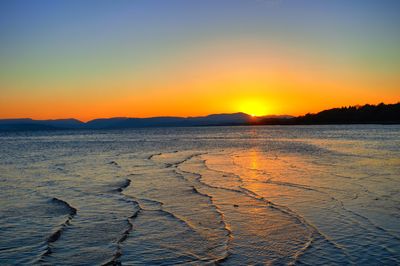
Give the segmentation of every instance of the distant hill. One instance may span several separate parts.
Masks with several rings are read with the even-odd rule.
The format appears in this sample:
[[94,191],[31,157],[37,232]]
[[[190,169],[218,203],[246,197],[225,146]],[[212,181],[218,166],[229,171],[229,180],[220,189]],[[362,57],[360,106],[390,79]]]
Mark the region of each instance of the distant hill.
[[236,113],[232,114],[215,114],[202,117],[163,117],[141,118],[121,118],[101,119],[97,119],[90,121],[86,123],[86,128],[95,129],[127,128],[152,127],[167,127],[174,126],[172,127],[187,126],[203,126],[242,125],[247,124],[251,121],[251,116],[243,113]]
[[73,129],[84,128],[85,123],[75,119],[68,119],[46,120],[35,120],[28,118],[24,118],[22,119],[0,119],[0,130],[14,131],[27,130],[52,130],[69,129]]
[[92,120],[86,123],[73,119],[47,120],[17,119],[6,119],[0,120],[0,130],[7,131],[36,130],[54,130],[77,129],[120,129],[131,128],[154,127],[172,127],[195,126],[212,126],[245,125],[251,123],[252,117],[244,113],[234,113],[232,114],[216,114],[200,117],[163,117],[141,118],[126,118],[122,117],[118,118],[109,118]]
[[257,117],[253,117],[244,113],[222,114],[214,114],[206,116],[194,117],[163,117],[141,118],[129,118],[125,117],[96,119],[85,123],[75,119],[43,120],[34,120],[29,118],[19,119],[6,119],[0,120],[0,131],[47,130],[100,129],[121,129],[151,127],[174,127],[197,126],[223,126],[246,125],[300,125],[323,124],[400,124],[400,103],[394,104],[382,104],[375,105],[354,106],[331,109],[322,111],[318,113],[295,117],[287,115],[276,115]]

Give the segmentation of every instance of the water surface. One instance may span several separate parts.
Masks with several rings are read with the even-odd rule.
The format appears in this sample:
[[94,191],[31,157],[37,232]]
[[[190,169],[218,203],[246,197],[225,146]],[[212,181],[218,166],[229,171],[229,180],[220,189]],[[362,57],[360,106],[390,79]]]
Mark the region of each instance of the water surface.
[[400,261],[400,126],[359,125],[355,126],[289,126],[170,128],[98,131],[0,133],[0,265],[101,265],[110,264],[137,265],[150,264],[177,265],[221,264],[226,265],[266,264],[325,265],[398,265]]

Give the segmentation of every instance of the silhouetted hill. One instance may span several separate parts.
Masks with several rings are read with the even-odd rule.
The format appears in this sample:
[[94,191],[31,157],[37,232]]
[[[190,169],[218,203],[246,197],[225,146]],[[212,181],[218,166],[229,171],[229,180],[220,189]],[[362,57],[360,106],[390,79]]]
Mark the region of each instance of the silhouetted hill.
[[322,111],[316,114],[307,114],[303,116],[296,117],[289,119],[262,119],[258,124],[273,125],[289,125],[326,124],[400,124],[400,103],[394,104],[384,104],[382,103],[377,105],[351,106],[347,107],[337,108]]
[[0,130],[14,131],[27,130],[50,130],[73,129],[119,129],[130,128],[153,127],[203,126],[243,125],[249,124],[252,118],[251,116],[243,113],[235,113],[233,114],[215,114],[202,117],[163,117],[141,118],[123,118],[125,117],[98,119],[92,120],[86,123],[73,119],[47,120],[17,119],[6,119],[0,120]]
[[130,118],[123,117],[120,117],[116,118],[105,118],[95,119],[90,121],[86,123],[86,127],[92,129],[97,129],[114,127],[120,123],[124,122],[125,121]]
[[215,114],[207,116],[201,117],[189,117],[185,118],[181,117],[163,117],[141,118],[121,118],[101,119],[97,119],[90,121],[86,124],[87,128],[95,129],[118,128],[131,128],[146,127],[187,126],[192,126],[233,125],[242,125],[247,124],[251,121],[251,116],[243,113],[235,113],[233,114]]
[[16,131],[25,130],[49,130],[72,129],[77,129],[82,128],[86,125],[84,123],[78,120],[74,119],[68,119],[46,120],[35,120],[28,118],[21,119],[4,119],[0,120],[0,130]]

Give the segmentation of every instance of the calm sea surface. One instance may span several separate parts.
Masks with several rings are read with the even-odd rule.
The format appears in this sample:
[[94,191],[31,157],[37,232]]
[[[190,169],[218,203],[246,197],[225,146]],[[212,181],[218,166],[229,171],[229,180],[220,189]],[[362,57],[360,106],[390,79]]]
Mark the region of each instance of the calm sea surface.
[[400,126],[358,125],[354,126],[297,126],[170,128],[100,131],[79,131],[0,133],[0,265],[155,265],[208,265],[212,264],[235,265],[263,264],[282,265],[400,265]]

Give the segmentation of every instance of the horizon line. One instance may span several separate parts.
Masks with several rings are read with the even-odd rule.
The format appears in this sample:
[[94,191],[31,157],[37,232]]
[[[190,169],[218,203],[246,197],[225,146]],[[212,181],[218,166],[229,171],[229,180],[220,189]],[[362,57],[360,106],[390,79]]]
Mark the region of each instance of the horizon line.
[[141,119],[164,118],[185,118],[183,119],[193,118],[206,117],[214,115],[223,115],[242,114],[246,115],[252,118],[275,117],[273,116],[280,117],[300,117],[309,114],[316,114],[328,110],[340,108],[359,107],[368,105],[373,106],[377,106],[381,104],[387,105],[391,105],[400,104],[400,101],[392,103],[387,103],[381,102],[377,104],[370,104],[370,103],[351,105],[344,105],[339,107],[335,107],[321,110],[317,112],[313,113],[308,112],[300,115],[278,114],[254,115],[239,111],[230,113],[229,112],[215,113],[211,113],[204,115],[181,116],[171,115],[164,115],[144,117],[126,116],[102,117],[94,118],[86,120],[84,119],[78,119],[73,117],[40,119],[31,117],[16,117],[0,118],[0,120],[22,120],[27,119],[25,120],[42,121],[51,121],[70,120],[74,120],[78,121],[82,123],[87,123],[91,121],[105,119]]

